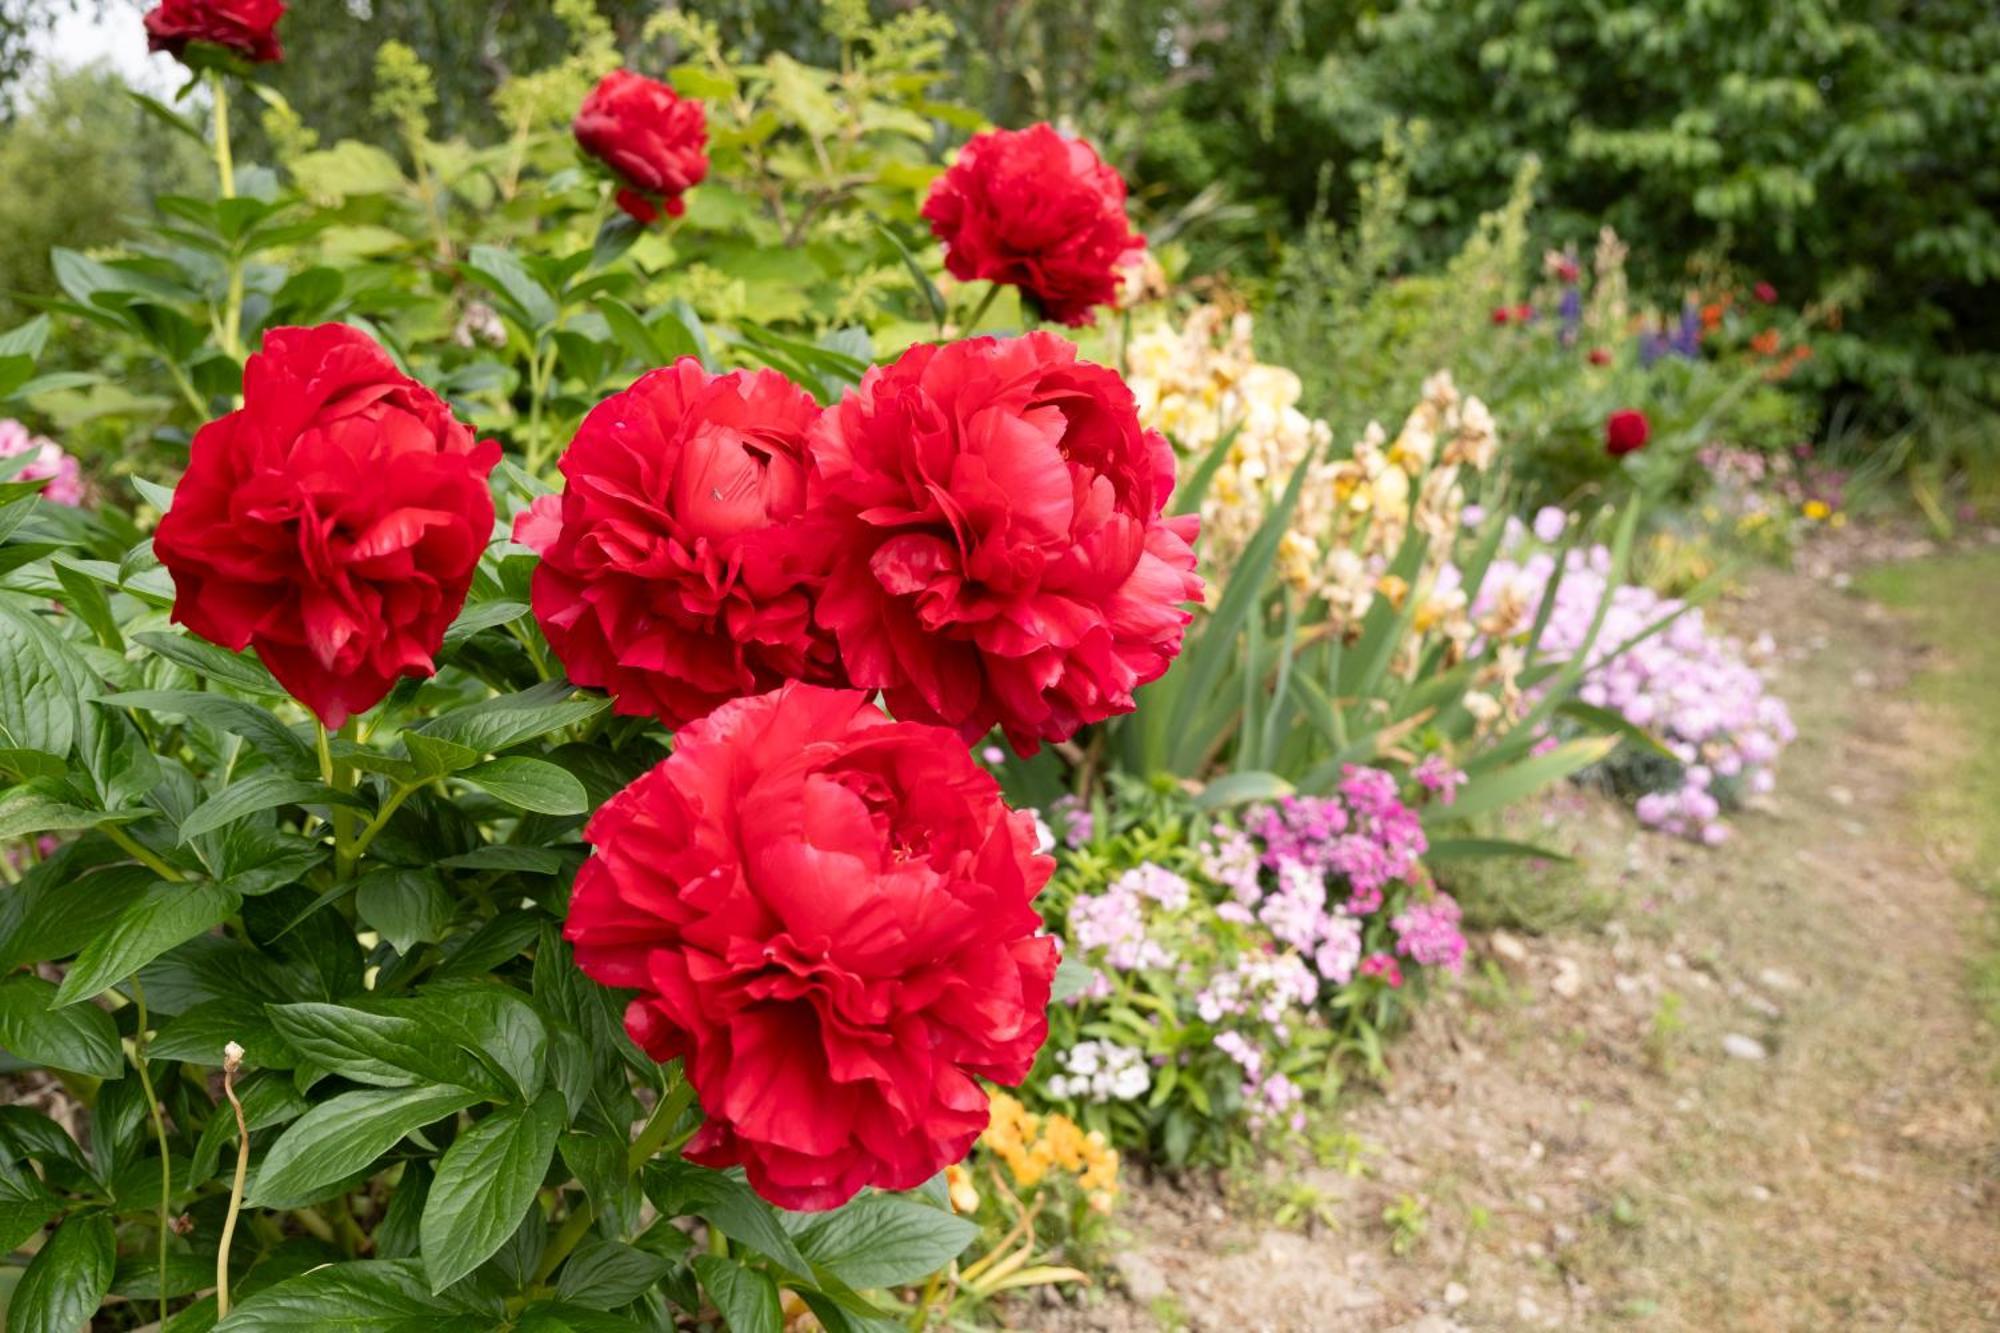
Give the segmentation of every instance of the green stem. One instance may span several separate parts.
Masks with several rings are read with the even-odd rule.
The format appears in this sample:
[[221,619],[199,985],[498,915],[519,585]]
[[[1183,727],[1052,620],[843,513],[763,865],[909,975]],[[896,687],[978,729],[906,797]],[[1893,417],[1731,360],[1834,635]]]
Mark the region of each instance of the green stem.
[[531,352],[530,373],[530,387],[531,397],[528,439],[525,453],[526,469],[530,475],[539,477],[546,453],[543,418],[543,402],[554,367],[555,348],[551,347],[546,370],[540,351]]
[[168,1257],[170,1232],[171,1164],[162,1110],[151,1081],[146,1053],[149,1022],[144,990],[136,973],[129,980],[137,1010],[137,1021],[133,1046],[133,1062],[145,1096],[161,1159],[161,1183],[157,1214],[158,1236],[159,1325],[161,1333],[168,1329]]
[[[210,71],[210,85],[212,94],[214,151],[219,181],[219,192],[222,199],[233,199],[236,195],[233,159],[229,129],[227,84],[221,73]],[[241,319],[244,291],[244,278],[241,264],[233,249],[228,262],[228,288],[221,339],[223,351],[238,362],[242,359],[241,336]]]
[[[343,804],[333,804],[331,811],[335,842],[335,871],[337,880],[344,881],[350,877],[359,854],[355,844],[354,811]],[[336,763],[331,753],[329,734],[323,724],[316,722],[318,754],[323,782],[338,793],[353,790],[354,772],[348,765]],[[351,717],[341,729],[342,738],[350,738],[354,722]]]
[[108,823],[99,826],[109,839],[134,858],[163,879],[173,882],[181,882],[186,878],[181,872],[168,864],[133,838],[117,825]]
[[[628,1175],[637,1174],[672,1137],[675,1126],[693,1100],[693,1086],[683,1076],[671,1091],[660,1098],[640,1133],[628,1148],[626,1170]],[[534,1286],[545,1282],[583,1239],[595,1218],[595,1207],[586,1201],[568,1216],[542,1257],[529,1285]]]
[[229,130],[227,85],[221,72],[211,71],[209,76],[212,98],[214,137],[213,149],[219,178],[220,194],[222,198],[234,198],[236,192]]
[[194,410],[198,419],[206,420],[209,414],[208,406],[182,368],[170,357],[164,363],[177,386]]
[[355,838],[349,853],[350,860],[358,862],[370,845],[399,807],[408,797],[421,788],[422,783],[412,784],[399,784],[391,793],[368,824],[362,828]]
[[977,330],[980,321],[986,314],[994,303],[1000,291],[1000,284],[994,282],[989,284],[987,291],[966,321],[961,326],[960,332],[962,336],[969,335]]

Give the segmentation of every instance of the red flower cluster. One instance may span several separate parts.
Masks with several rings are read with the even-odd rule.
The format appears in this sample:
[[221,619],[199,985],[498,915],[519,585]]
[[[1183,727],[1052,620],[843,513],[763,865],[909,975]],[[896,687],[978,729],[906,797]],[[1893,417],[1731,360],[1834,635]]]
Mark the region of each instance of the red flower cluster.
[[1049,319],[1076,326],[1092,323],[1095,307],[1116,302],[1121,261],[1128,252],[1144,248],[1144,237],[1131,231],[1125,212],[1125,183],[1086,141],[1064,136],[1044,122],[1020,131],[992,130],[973,137],[952,167],[935,181],[921,211],[945,249],[946,268],[961,281],[984,280],[1016,287]]
[[1131,392],[1113,371],[1078,360],[1073,344],[1050,333],[913,347],[891,366],[872,370],[814,431],[808,496],[833,558],[818,605],[818,620],[835,634],[848,677],[855,685],[883,691],[896,716],[948,724],[970,739],[998,724],[1023,753],[1134,706],[1133,691],[1160,676],[1178,653],[1189,614],[1181,604],[1201,597],[1193,549],[1197,518],[1163,516],[1174,481],[1174,455],[1162,436],[1141,427]]
[[727,705],[679,734],[674,754],[601,808],[585,833],[595,849],[577,876],[566,931],[581,967],[604,984],[639,990],[626,1013],[627,1031],[656,1060],[681,1058],[708,1118],[686,1155],[708,1166],[742,1165],[759,1194],[788,1209],[833,1209],[864,1187],[912,1188],[964,1155],[989,1118],[979,1079],[1015,1084],[1025,1077],[1043,1040],[1057,952],[1031,903],[1054,865],[1036,852],[1032,816],[1007,810],[993,781],[947,731],[885,718],[862,693],[793,685]]
[[680,217],[686,209],[681,195],[704,179],[708,169],[706,114],[701,101],[681,98],[666,84],[619,68],[606,75],[585,99],[573,120],[573,134],[585,152],[605,163],[624,183],[617,195],[618,206],[641,223],[650,224],[663,214]]
[[1606,421],[1606,450],[1612,457],[1621,457],[1645,447],[1650,435],[1650,424],[1643,412],[1635,409],[1620,409],[1609,414]]
[[1753,294],[1756,300],[1765,305],[1775,304],[1778,298],[1777,289],[1767,281],[1758,281],[1753,288]]
[[163,0],[143,18],[149,49],[182,58],[191,42],[221,47],[253,63],[277,62],[283,55],[274,28],[286,10],[285,0]]
[[560,499],[543,500],[517,525],[517,537],[542,553],[531,590],[536,616],[573,682],[608,689],[621,713],[650,715],[678,728],[730,700],[765,691],[789,679],[839,680],[832,638],[812,625],[812,604],[802,584],[805,535],[797,522],[805,509],[806,435],[821,413],[809,396],[774,370],[713,376],[688,357],[605,401],[588,414],[560,464],[569,484]]
[[461,610],[475,566],[492,533],[495,514],[485,479],[501,457],[497,443],[481,443],[432,392],[400,372],[382,348],[356,329],[339,325],[270,331],[245,368],[244,407],[204,426],[193,440],[190,463],[155,537],[155,551],[176,581],[175,621],[234,651],[250,645],[281,683],[331,729],[380,701],[400,675],[429,675],[445,630]]

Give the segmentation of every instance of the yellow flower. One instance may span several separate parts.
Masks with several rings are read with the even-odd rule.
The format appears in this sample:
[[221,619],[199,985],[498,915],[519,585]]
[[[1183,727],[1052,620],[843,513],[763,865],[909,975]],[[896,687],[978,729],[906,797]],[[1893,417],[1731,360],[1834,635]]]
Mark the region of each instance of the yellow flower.
[[1823,501],[1818,499],[1810,499],[1804,505],[1802,511],[1804,515],[1808,520],[1816,522],[1826,520],[1832,513],[1831,507]]

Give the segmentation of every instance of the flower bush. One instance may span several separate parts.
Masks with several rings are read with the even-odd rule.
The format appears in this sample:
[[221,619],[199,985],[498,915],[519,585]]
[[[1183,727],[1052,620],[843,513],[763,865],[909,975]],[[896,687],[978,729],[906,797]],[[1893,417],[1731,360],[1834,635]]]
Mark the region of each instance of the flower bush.
[[1173,1163],[1241,1161],[1261,1139],[1304,1130],[1308,1106],[1322,1103],[1339,1081],[1341,1062],[1356,1054],[1379,1067],[1380,1033],[1395,1023],[1405,986],[1432,969],[1459,971],[1466,949],[1453,900],[1431,883],[1420,861],[1427,845],[1417,811],[1402,801],[1395,778],[1380,770],[1350,766],[1333,796],[1251,805],[1235,820],[1216,820],[1164,789],[1127,797],[1119,823],[1062,852],[1050,894],[1077,981],[1069,1001],[1055,1010],[1056,1029],[1028,1095],[1102,1133],[1120,1147]]
[[[1517,559],[1496,561],[1481,591],[1475,614],[1511,603],[1539,605],[1546,595],[1552,599],[1541,651],[1559,660],[1581,654],[1585,667],[1577,695],[1582,704],[1609,712],[1660,741],[1656,750],[1627,748],[1600,768],[1613,788],[1632,798],[1641,823],[1713,845],[1728,837],[1722,814],[1746,796],[1772,790],[1777,758],[1796,733],[1784,702],[1769,692],[1764,676],[1738,642],[1708,629],[1702,613],[1639,585],[1609,586],[1610,553],[1601,546],[1578,549],[1522,551]],[[1604,606],[1595,649],[1586,636]],[[1768,639],[1759,645],[1761,655],[1770,655]]]

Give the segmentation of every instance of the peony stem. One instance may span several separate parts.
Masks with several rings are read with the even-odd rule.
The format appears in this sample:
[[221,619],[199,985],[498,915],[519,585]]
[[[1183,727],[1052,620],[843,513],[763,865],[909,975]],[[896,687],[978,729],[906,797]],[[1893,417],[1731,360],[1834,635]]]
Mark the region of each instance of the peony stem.
[[1000,291],[1000,284],[990,281],[986,293],[960,329],[961,335],[970,335],[976,332],[980,321],[988,312],[996,300]]
[[[350,877],[359,853],[354,844],[353,811],[344,804],[334,803],[330,810],[335,838],[335,871],[337,880],[344,881]],[[353,770],[346,765],[336,763],[331,753],[329,734],[323,723],[315,722],[322,779],[327,786],[338,792],[352,791]],[[351,737],[354,721],[350,718],[340,731],[343,737]]]
[[131,856],[163,879],[173,882],[184,881],[184,875],[139,843],[116,824],[106,823],[98,827],[108,838]]
[[218,173],[221,198],[235,198],[235,185],[228,119],[227,86],[221,73],[212,70],[209,76],[212,98],[214,137],[213,150]]
[[[660,1098],[638,1136],[629,1147],[626,1161],[627,1175],[636,1174],[672,1137],[674,1128],[693,1100],[693,1088],[683,1075],[676,1086]],[[538,1285],[546,1281],[584,1238],[595,1218],[595,1207],[586,1201],[568,1216],[539,1262],[529,1285]]]
[[161,1159],[161,1179],[157,1218],[158,1240],[159,1329],[164,1333],[168,1326],[168,1263],[171,1191],[171,1165],[162,1109],[151,1082],[146,1051],[149,1020],[144,990],[136,973],[129,980],[137,1011],[132,1058],[147,1104]]
[[[228,200],[236,196],[233,160],[229,129],[227,85],[221,73],[211,71],[210,78],[214,124],[214,149],[221,199]],[[221,336],[222,350],[234,360],[240,361],[244,358],[241,343],[241,317],[244,294],[244,279],[241,261],[235,256],[233,244],[228,262],[228,286]]]

